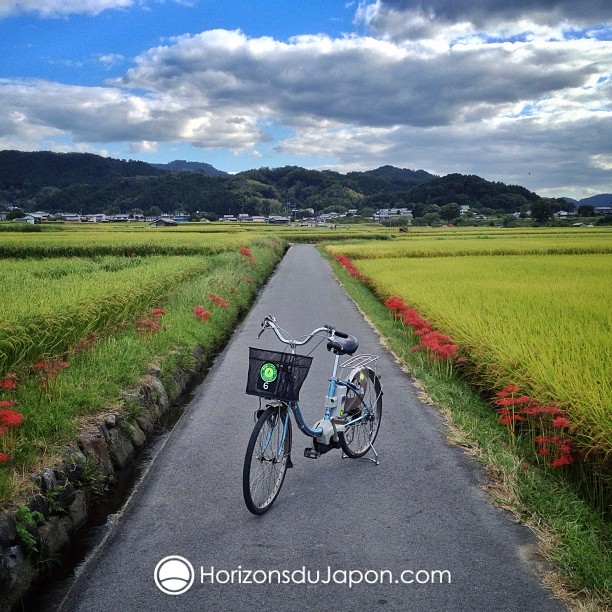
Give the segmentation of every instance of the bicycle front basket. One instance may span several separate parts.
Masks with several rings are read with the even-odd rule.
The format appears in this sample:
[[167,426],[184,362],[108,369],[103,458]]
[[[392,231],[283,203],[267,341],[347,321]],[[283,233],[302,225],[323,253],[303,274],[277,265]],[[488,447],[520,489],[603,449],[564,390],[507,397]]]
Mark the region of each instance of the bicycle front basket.
[[297,400],[302,384],[307,376],[313,357],[260,349],[250,347],[249,352],[249,366],[246,393],[270,399],[275,399],[287,401]]

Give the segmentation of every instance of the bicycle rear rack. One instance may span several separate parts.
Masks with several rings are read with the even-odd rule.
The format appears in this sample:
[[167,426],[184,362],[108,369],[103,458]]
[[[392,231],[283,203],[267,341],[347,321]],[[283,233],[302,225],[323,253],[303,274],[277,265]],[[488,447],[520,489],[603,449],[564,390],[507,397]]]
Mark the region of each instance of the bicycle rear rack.
[[357,355],[350,358],[346,361],[340,364],[340,368],[358,368],[363,367],[372,363],[376,364],[378,360],[378,355],[363,354]]

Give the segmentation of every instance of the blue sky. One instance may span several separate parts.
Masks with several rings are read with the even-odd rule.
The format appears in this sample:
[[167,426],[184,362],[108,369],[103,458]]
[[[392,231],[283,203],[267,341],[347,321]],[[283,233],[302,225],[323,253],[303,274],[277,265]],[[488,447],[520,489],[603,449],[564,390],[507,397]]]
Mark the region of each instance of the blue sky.
[[332,0],[240,2],[225,0],[0,0],[0,149],[78,151],[155,162],[183,159],[206,162],[230,172],[263,166],[296,165],[345,171],[371,169],[386,164],[444,174],[459,172],[528,187],[542,195],[582,197],[612,190],[612,4],[607,0],[480,0],[367,0],[352,2]]

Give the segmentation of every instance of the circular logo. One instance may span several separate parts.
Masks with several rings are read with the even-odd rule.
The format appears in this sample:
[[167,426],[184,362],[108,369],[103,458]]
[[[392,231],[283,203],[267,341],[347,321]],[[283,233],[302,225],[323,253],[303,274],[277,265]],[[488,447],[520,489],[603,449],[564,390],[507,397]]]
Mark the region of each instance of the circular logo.
[[180,556],[174,555],[163,558],[156,566],[154,574],[155,585],[164,593],[170,595],[179,595],[184,593],[190,589],[193,584],[195,575],[193,567],[188,560]]
[[265,363],[260,370],[260,375],[263,381],[269,383],[275,381],[278,375],[278,371],[276,365],[272,363]]

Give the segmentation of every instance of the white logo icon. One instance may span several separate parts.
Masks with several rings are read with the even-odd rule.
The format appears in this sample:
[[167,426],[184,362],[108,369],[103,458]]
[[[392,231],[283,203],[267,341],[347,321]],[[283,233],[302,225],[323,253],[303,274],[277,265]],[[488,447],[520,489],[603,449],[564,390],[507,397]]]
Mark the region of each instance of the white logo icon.
[[188,591],[193,584],[195,575],[194,568],[188,560],[180,556],[173,555],[164,558],[155,566],[154,578],[156,586],[164,593],[170,595],[179,595]]

